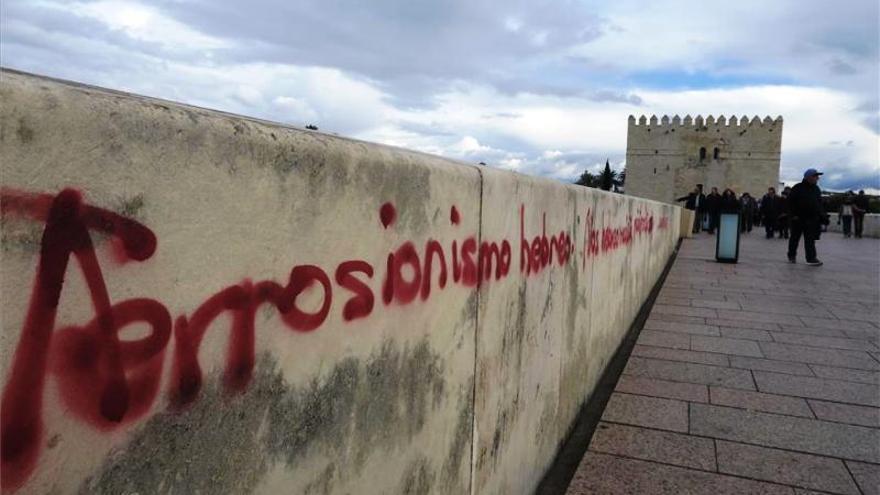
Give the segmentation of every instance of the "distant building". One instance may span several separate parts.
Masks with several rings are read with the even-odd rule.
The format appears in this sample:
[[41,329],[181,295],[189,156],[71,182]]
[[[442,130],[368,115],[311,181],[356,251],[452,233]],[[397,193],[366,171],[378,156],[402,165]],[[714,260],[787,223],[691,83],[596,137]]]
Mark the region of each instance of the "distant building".
[[732,188],[738,195],[747,192],[759,198],[769,187],[776,187],[779,183],[780,160],[783,120],[780,116],[773,120],[768,116],[761,120],[756,116],[750,120],[746,117],[729,119],[697,116],[694,120],[688,115],[682,120],[677,115],[671,119],[667,116],[636,119],[630,115],[628,123],[626,165],[626,194],[671,203],[690,192],[699,182],[708,194],[711,187]]

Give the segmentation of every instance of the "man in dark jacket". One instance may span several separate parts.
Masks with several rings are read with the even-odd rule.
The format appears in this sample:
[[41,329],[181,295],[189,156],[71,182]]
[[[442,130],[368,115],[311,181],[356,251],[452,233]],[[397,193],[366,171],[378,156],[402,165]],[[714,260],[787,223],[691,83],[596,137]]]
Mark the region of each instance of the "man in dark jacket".
[[718,191],[717,187],[712,187],[710,194],[706,196],[706,210],[710,219],[708,233],[713,235],[720,218],[721,196]]
[[779,203],[775,188],[769,187],[767,193],[763,197],[761,201],[761,211],[765,228],[766,238],[770,239],[774,237],[774,232],[777,227],[777,219],[780,213],[778,209]]
[[756,202],[748,192],[744,192],[740,198],[742,215],[741,230],[743,232],[751,232],[752,230],[755,213],[757,206]]
[[698,233],[701,229],[705,206],[706,198],[702,191],[702,184],[697,184],[696,188],[686,196],[676,199],[677,202],[685,201],[685,208],[689,210],[695,211],[695,216],[692,231],[694,233]]
[[868,198],[865,194],[864,190],[860,190],[854,201],[853,216],[855,227],[855,237],[860,238],[862,237],[864,222],[864,217],[868,210],[869,206]]
[[811,167],[804,172],[803,181],[795,185],[792,189],[788,199],[789,216],[791,220],[791,235],[788,248],[788,261],[795,264],[797,249],[802,234],[804,238],[804,247],[806,258],[806,264],[813,266],[821,266],[822,262],[817,257],[815,245],[815,241],[819,239],[822,224],[826,224],[828,220],[822,205],[821,192],[817,184],[822,173]]
[[791,192],[791,187],[786,186],[779,197],[779,201],[778,202],[779,206],[778,210],[779,214],[777,226],[779,233],[779,238],[789,239],[790,221],[788,207],[788,199]]

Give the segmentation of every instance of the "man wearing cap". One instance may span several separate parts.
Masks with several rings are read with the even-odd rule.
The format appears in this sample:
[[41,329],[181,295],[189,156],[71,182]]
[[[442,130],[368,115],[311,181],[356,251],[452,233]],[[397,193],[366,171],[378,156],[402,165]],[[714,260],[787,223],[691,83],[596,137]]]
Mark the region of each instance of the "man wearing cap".
[[788,249],[788,261],[795,264],[798,245],[802,234],[804,238],[804,247],[806,258],[806,264],[813,266],[821,266],[822,262],[817,258],[815,242],[820,236],[821,225],[827,222],[827,216],[822,205],[821,192],[817,184],[822,173],[813,168],[809,168],[804,173],[802,182],[795,185],[791,190],[788,201],[789,216],[791,220],[791,233]]

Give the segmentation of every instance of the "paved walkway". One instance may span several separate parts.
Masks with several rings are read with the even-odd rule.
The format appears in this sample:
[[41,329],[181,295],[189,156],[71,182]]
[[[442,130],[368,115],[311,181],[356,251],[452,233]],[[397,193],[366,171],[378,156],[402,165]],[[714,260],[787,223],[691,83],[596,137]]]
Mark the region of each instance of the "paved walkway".
[[798,265],[785,262],[785,241],[764,239],[761,231],[742,237],[740,264],[727,265],[714,262],[714,238],[705,234],[684,243],[610,399],[586,453],[568,489],[569,494],[822,494],[880,494],[880,241],[873,239],[844,239],[838,234],[827,234],[818,244],[819,256],[826,264],[818,269],[804,265],[802,251]]

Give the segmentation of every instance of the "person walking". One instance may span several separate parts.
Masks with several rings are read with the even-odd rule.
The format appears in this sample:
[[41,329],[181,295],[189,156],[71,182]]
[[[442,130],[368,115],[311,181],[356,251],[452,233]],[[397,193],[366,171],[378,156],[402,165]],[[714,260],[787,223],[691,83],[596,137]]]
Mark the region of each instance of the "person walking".
[[787,257],[790,263],[795,263],[798,246],[803,235],[806,264],[812,266],[819,266],[823,264],[817,257],[815,242],[820,238],[822,225],[828,222],[822,203],[821,192],[817,184],[822,173],[813,168],[808,168],[803,175],[803,180],[792,188],[789,198],[789,216],[791,220],[791,236],[789,240]]
[[865,194],[864,190],[860,190],[854,201],[853,216],[855,231],[855,238],[862,238],[864,223],[864,217],[868,210],[869,206],[868,198]]
[[779,215],[777,225],[780,239],[789,239],[790,223],[790,219],[788,213],[788,205],[791,188],[786,185],[778,199],[778,207]]
[[708,233],[713,234],[718,225],[718,223],[720,216],[720,206],[721,196],[718,192],[717,187],[712,187],[710,194],[706,196],[706,210],[709,217],[709,226]]
[[842,222],[843,228],[843,234],[846,239],[852,236],[852,222],[855,209],[853,202],[853,195],[851,192],[847,192],[838,210],[838,218],[837,222],[839,226]]
[[741,230],[744,232],[752,232],[752,225],[755,220],[755,210],[759,209],[754,199],[749,193],[745,192],[740,199],[740,203],[742,211],[742,225]]
[[775,188],[770,187],[767,192],[763,197],[761,201],[761,212],[765,229],[766,239],[773,239],[778,219],[780,213],[778,209],[779,207],[779,202],[777,197]]
[[702,184],[697,184],[694,190],[686,196],[676,199],[677,202],[685,201],[685,208],[695,212],[694,223],[692,229],[692,233],[699,233],[701,229],[706,198],[702,191]]
[[741,204],[734,191],[730,188],[726,188],[721,196],[719,204],[719,213],[736,213],[742,211]]

